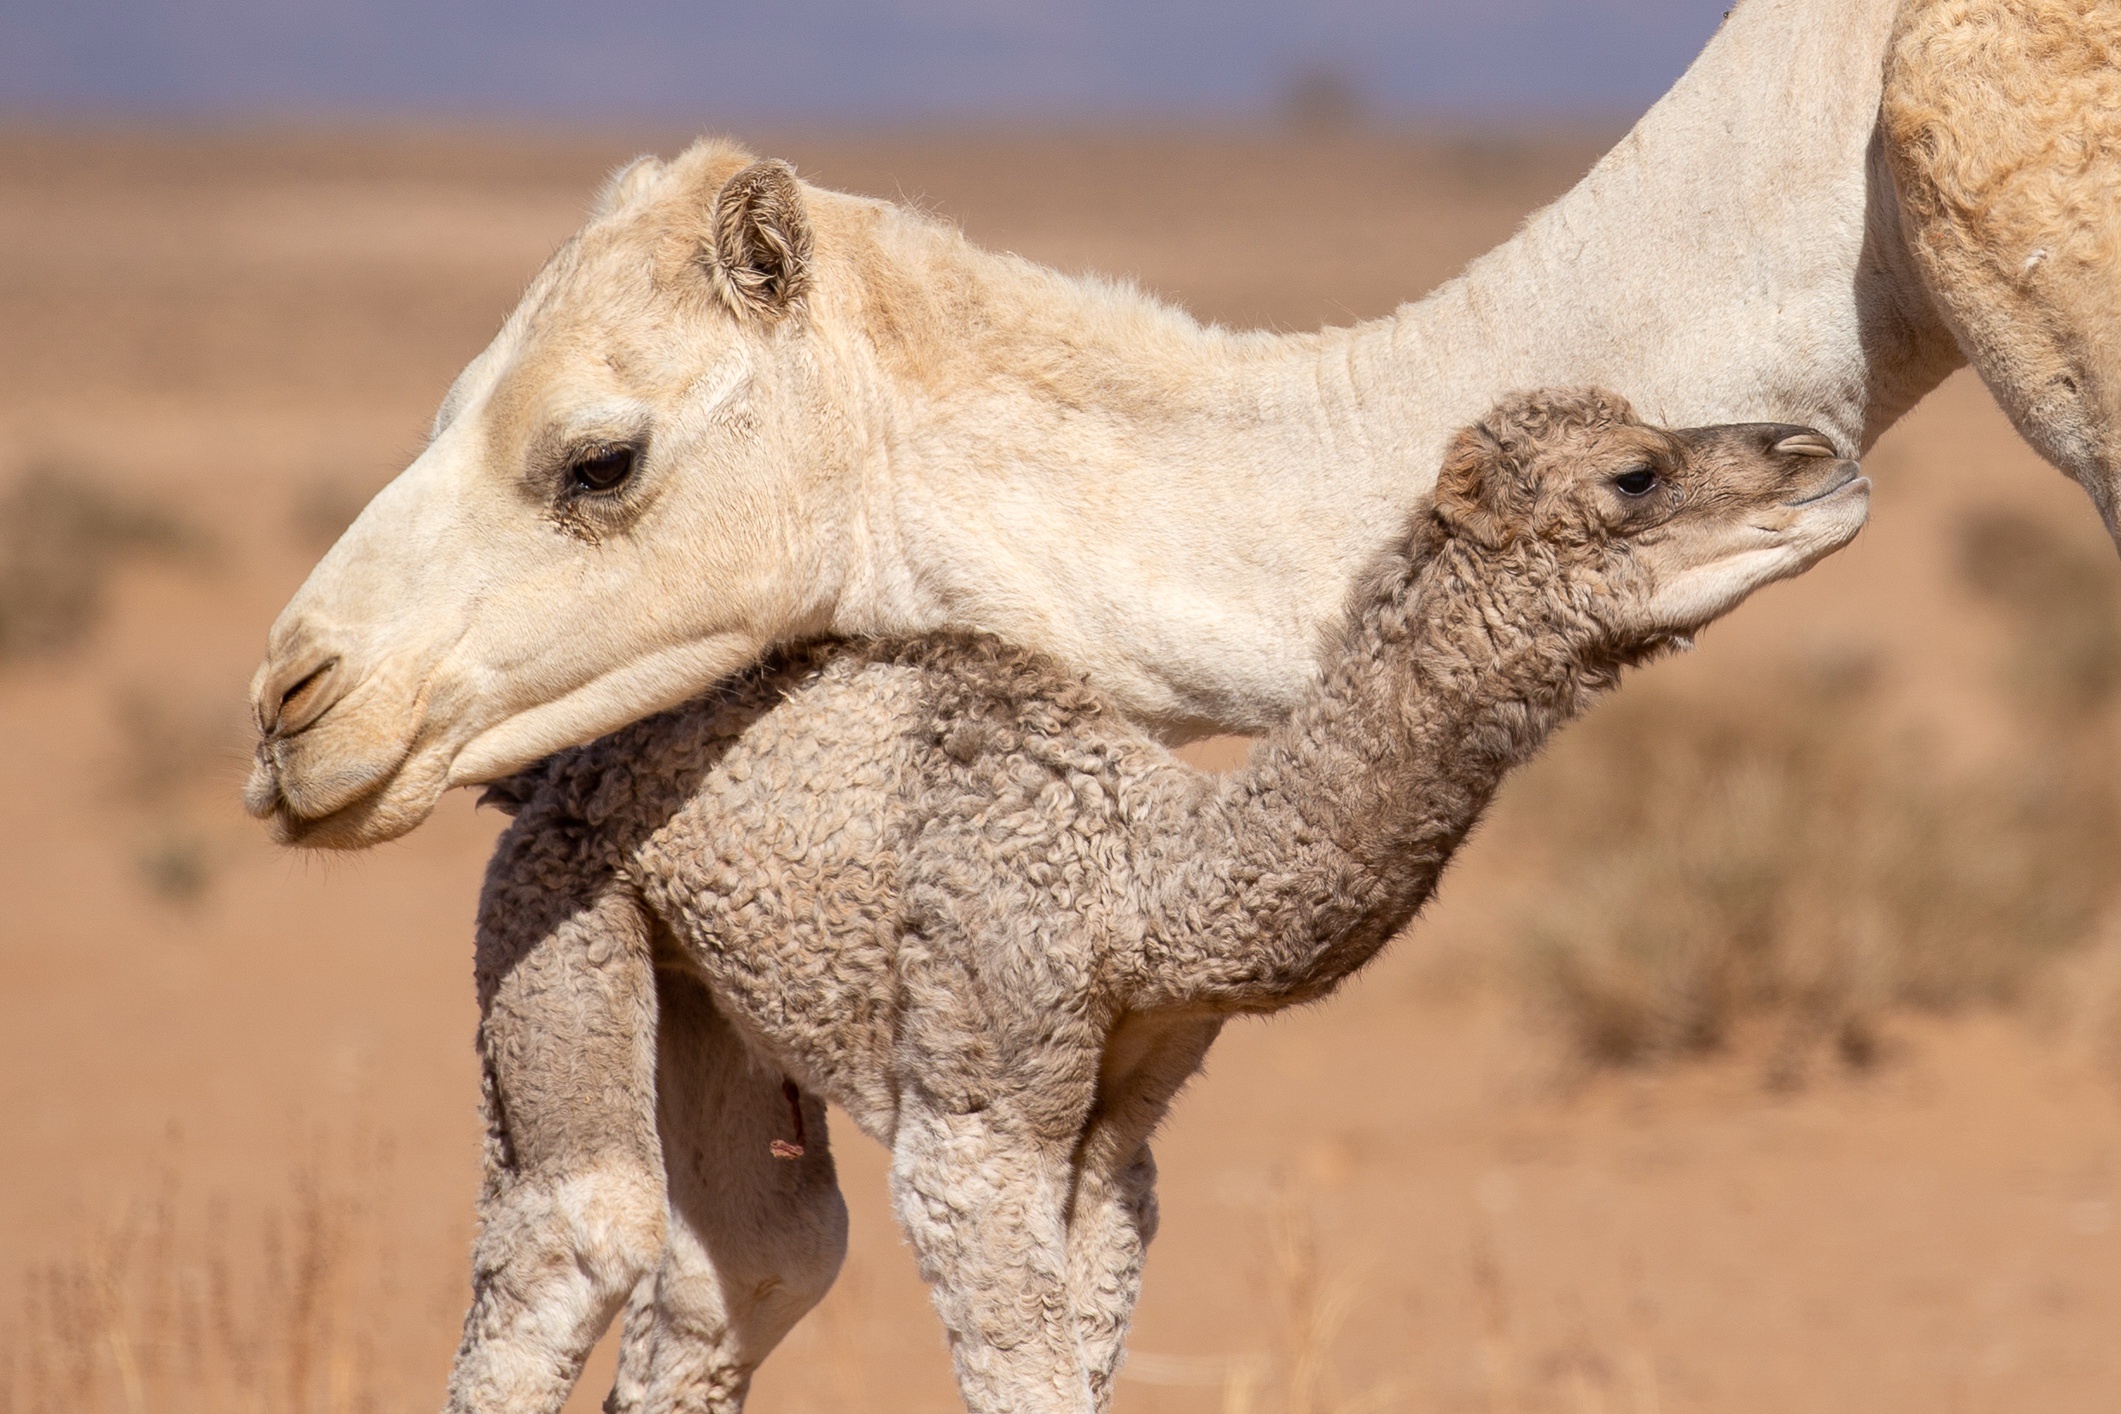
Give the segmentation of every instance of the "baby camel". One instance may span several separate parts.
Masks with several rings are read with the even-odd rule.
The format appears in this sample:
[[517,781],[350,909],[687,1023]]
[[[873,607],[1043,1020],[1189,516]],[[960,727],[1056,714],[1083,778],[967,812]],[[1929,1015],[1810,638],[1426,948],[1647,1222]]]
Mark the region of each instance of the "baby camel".
[[[1226,1019],[1323,996],[1412,918],[1503,777],[1621,672],[1849,541],[1863,521],[1869,484],[1817,433],[1784,424],[1659,431],[1605,393],[1544,393],[1509,402],[1453,442],[1431,505],[1360,585],[1316,688],[1232,776],[1190,770],[1067,671],[982,636],[822,645],[792,652],[700,701],[551,759],[495,789],[517,818],[496,851],[480,913],[480,970],[494,1150],[454,1408],[556,1408],[592,1342],[649,1264],[660,1260],[649,1341],[608,1408],[736,1409],[758,1361],[831,1282],[843,1234],[819,1096],[891,1149],[894,1203],[948,1331],[963,1396],[973,1411],[1092,1411],[1105,1406],[1155,1219],[1148,1137]],[[724,1092],[738,1097],[706,1127],[716,1151],[660,1154],[654,1114]],[[657,1093],[655,966],[666,968],[661,1091]],[[749,1065],[759,1082],[725,1090],[700,1069]],[[664,1159],[677,1231],[664,1233]]]

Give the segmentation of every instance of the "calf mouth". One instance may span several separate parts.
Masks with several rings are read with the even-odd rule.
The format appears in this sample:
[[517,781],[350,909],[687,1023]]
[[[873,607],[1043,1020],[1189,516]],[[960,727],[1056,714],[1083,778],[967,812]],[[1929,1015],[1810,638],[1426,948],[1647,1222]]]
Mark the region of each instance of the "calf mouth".
[[1840,463],[1831,479],[1823,486],[1804,496],[1780,503],[1786,508],[1800,508],[1814,505],[1852,489],[1859,489],[1867,493],[1871,488],[1871,482],[1862,473],[1859,465],[1851,460]]

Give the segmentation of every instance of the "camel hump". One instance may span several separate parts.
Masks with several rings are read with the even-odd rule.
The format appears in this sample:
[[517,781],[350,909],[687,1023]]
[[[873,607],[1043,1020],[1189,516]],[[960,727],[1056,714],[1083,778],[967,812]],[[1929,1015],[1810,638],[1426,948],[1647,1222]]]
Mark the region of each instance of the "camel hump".
[[2022,434],[2053,462],[2085,484],[2116,533],[2121,533],[2121,7],[2110,0],[1904,0],[1885,65],[1881,128],[1911,251],[1943,316]]

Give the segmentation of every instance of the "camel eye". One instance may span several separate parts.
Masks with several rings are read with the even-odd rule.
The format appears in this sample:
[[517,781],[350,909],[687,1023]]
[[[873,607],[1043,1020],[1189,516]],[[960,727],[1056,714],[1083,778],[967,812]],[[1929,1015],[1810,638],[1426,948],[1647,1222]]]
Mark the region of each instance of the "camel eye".
[[608,492],[617,488],[632,476],[636,467],[637,451],[629,446],[599,452],[571,463],[567,472],[567,483],[571,490],[595,493]]
[[1647,494],[1657,486],[1659,479],[1656,471],[1647,467],[1635,467],[1614,477],[1611,483],[1623,496],[1637,498]]

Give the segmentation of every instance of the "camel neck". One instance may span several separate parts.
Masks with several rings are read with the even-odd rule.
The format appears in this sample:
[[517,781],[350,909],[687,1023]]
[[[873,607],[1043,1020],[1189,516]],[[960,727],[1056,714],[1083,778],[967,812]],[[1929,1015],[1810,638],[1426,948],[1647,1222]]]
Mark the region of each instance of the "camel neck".
[[1963,360],[1909,263],[1893,189],[1876,148],[1876,117],[1894,0],[1862,0],[1832,8],[1786,0],[1746,0],[1676,85],[1575,188],[1531,218],[1519,234],[1426,298],[1356,333],[1362,401],[1385,421],[1393,408],[1408,410],[1399,428],[1424,469],[1452,428],[1476,417],[1507,391],[1591,384],[1624,393],[1647,419],[1677,426],[1772,419],[1814,426],[1856,455]]
[[[1682,80],[1577,187],[1454,280],[1389,318],[1314,335],[1274,336],[1206,329],[1145,298],[988,256],[915,277],[923,286],[954,291],[892,416],[867,578],[848,596],[843,617],[854,629],[977,626],[1080,666],[1134,718],[1172,740],[1214,730],[1263,731],[1294,706],[1318,672],[1317,646],[1352,580],[1430,488],[1447,438],[1511,391],[1595,385],[1625,394],[1645,417],[1672,426],[1773,419],[1818,427],[1850,453],[1864,448],[1960,360],[1907,263],[1889,183],[1872,149],[1891,1],[1745,0]],[[936,361],[956,366],[947,396],[929,394]]]
[[1446,866],[1508,773],[1616,679],[1625,657],[1601,648],[1601,627],[1573,612],[1549,548],[1538,544],[1499,554],[1440,539],[1430,528],[1428,549],[1388,558],[1366,583],[1322,681],[1287,720],[1258,742],[1246,767],[1209,790],[1190,827],[1167,830],[1187,857],[1175,866],[1170,918],[1198,933],[1204,966],[1162,978],[1152,1002],[1271,1009],[1320,995],[1373,956],[1427,902]]

